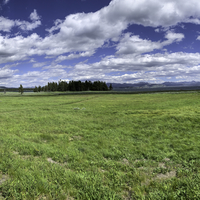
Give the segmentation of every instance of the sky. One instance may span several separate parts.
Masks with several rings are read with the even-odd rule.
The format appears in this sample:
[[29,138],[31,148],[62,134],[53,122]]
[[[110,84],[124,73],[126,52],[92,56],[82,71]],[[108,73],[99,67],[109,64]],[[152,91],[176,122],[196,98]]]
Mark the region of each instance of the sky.
[[144,82],[155,83],[189,81],[200,81],[200,0],[192,0],[188,1],[184,0],[0,0],[0,86],[13,87],[17,87],[21,84],[25,87],[43,86],[50,82],[77,80],[104,81],[108,83],[131,83]]

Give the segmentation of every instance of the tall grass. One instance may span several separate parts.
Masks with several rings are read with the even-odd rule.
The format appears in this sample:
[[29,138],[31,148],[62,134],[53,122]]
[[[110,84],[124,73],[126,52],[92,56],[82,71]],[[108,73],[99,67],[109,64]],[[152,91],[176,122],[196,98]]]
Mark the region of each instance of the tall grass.
[[199,174],[200,160],[200,95],[197,91],[192,93],[132,94],[128,95],[112,94],[104,95],[98,94],[84,95],[53,96],[0,95],[0,190],[2,198],[9,199],[200,199],[200,178]]

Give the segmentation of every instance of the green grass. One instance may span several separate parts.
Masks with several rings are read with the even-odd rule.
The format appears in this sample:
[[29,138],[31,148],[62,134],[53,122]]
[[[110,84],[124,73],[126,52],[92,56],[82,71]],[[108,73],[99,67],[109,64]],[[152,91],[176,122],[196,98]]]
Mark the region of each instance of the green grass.
[[61,95],[46,94],[22,95],[7,92],[7,95],[0,94],[0,188],[1,198],[10,199],[89,199],[110,200],[125,199],[200,199],[200,92],[173,93],[137,94],[117,94]]

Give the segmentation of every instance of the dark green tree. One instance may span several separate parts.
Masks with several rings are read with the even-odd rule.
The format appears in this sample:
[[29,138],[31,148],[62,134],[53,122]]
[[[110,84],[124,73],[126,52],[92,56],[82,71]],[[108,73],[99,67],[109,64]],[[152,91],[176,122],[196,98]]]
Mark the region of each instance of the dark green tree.
[[38,92],[38,87],[36,85],[33,91],[35,92]]
[[23,88],[22,84],[20,84],[19,90],[19,94],[20,92],[22,96],[23,93]]
[[39,93],[41,90],[41,86],[39,84],[38,91]]
[[48,91],[52,91],[52,83],[48,82]]
[[110,82],[109,90],[113,90],[113,87],[111,83]]
[[45,85],[44,87],[44,91],[47,92],[48,90],[48,85]]

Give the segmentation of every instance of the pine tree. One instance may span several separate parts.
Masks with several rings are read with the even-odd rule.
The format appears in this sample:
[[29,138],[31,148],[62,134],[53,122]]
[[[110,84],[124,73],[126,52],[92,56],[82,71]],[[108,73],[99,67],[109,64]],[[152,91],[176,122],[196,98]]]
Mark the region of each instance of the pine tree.
[[38,91],[39,93],[41,90],[41,86],[39,84]]
[[109,90],[113,90],[113,87],[111,83],[110,82]]
[[20,84],[19,90],[19,94],[20,92],[22,96],[23,93],[23,88],[22,84]]
[[33,91],[35,92],[38,92],[38,89],[36,85]]

